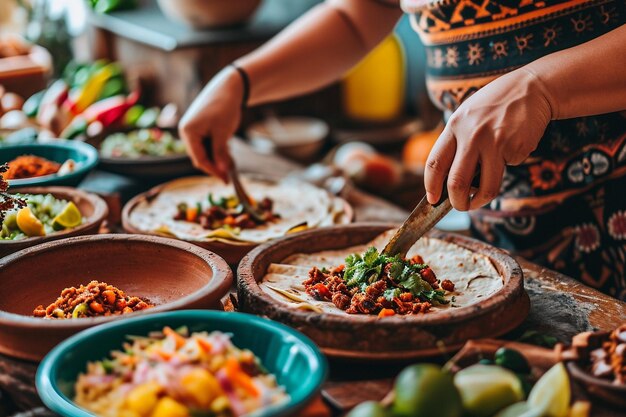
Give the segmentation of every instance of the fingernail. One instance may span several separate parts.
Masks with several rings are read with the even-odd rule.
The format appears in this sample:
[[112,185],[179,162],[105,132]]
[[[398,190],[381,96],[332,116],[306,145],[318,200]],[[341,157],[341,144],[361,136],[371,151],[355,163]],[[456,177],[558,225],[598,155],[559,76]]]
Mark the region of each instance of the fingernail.
[[433,193],[429,192],[427,192],[427,199],[430,204],[435,204],[436,202],[435,195]]

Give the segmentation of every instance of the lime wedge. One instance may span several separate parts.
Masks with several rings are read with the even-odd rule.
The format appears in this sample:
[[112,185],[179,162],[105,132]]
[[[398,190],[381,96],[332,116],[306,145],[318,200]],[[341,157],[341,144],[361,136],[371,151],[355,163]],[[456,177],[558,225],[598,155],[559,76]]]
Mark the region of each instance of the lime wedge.
[[541,410],[544,417],[566,417],[568,414],[571,397],[569,377],[564,365],[562,363],[558,363],[545,373],[534,386],[529,395],[528,399],[528,403],[531,408]]
[[463,406],[469,416],[476,417],[489,417],[508,406],[524,399],[524,392],[520,381],[515,374],[507,369],[493,365],[484,365],[478,364],[459,371],[454,378],[454,382],[461,395]]
[[17,225],[21,231],[25,234],[30,237],[35,236],[45,236],[45,231],[43,223],[33,214],[29,207],[24,207],[18,211],[16,218]]
[[540,410],[534,409],[529,406],[527,402],[518,402],[507,407],[498,413],[495,417],[541,417],[542,415]]
[[61,212],[53,219],[53,228],[56,230],[60,230],[64,229],[73,228],[81,224],[82,222],[82,215],[80,211],[76,205],[72,202],[68,202]]

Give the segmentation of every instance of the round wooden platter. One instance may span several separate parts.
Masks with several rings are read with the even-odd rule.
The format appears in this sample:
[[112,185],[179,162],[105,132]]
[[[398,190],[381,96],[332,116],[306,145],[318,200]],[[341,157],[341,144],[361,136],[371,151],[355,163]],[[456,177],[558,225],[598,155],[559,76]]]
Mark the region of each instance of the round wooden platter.
[[276,300],[264,292],[258,284],[265,274],[270,264],[279,262],[291,255],[299,253],[316,253],[324,250],[341,249],[369,242],[381,233],[398,226],[386,224],[354,224],[310,231],[287,237],[262,245],[252,251],[241,261],[238,271],[237,290],[240,310],[266,316],[295,328],[313,339],[329,357],[342,360],[361,361],[402,361],[433,356],[459,350],[467,340],[478,338],[491,338],[504,334],[518,326],[526,318],[530,306],[529,299],[524,290],[522,270],[515,260],[504,252],[479,241],[457,235],[433,231],[428,236],[456,244],[471,251],[488,257],[502,278],[504,286],[495,294],[472,305],[429,314],[389,317],[380,319],[376,316],[325,314],[301,310]]
[[[258,246],[258,244],[249,242],[241,242],[232,240],[220,239],[213,239],[204,241],[195,241],[185,240],[186,242],[194,244],[211,251],[219,255],[226,260],[228,264],[236,266],[246,254]],[[144,202],[149,202],[158,196],[166,184],[162,184],[134,197],[123,207],[122,214],[122,224],[125,231],[132,234],[139,234],[159,236],[164,236],[156,232],[150,233],[137,228],[130,222],[130,216],[133,210],[140,204]],[[340,199],[344,206],[344,212],[340,222],[341,224],[353,222],[354,217],[354,210],[347,201]]]
[[21,188],[15,192],[22,194],[51,194],[56,198],[74,202],[79,209],[84,218],[84,222],[80,225],[69,230],[55,232],[45,236],[30,237],[19,240],[0,240],[0,258],[29,247],[43,243],[65,238],[77,236],[97,234],[100,229],[101,225],[108,215],[108,207],[104,200],[97,195],[74,188],[70,187],[53,186],[51,187],[33,187]]

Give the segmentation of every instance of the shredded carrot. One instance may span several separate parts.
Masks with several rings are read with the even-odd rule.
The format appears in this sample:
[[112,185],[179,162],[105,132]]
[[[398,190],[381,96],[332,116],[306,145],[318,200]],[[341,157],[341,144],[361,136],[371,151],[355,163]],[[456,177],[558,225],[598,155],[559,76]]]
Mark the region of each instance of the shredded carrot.
[[8,163],[8,170],[2,175],[6,179],[19,179],[37,177],[57,173],[61,166],[56,162],[32,155],[23,155],[16,158]]
[[155,349],[155,351],[154,352],[163,359],[167,361],[171,360],[174,355],[173,353],[162,351],[164,350],[159,349]]
[[175,331],[169,327],[165,326],[167,327],[164,327],[163,332],[166,337],[170,337],[174,339],[176,346],[177,349],[185,345],[186,343],[186,339]]
[[379,313],[378,316],[380,318],[394,316],[395,314],[394,310],[392,309],[383,308]]
[[229,379],[236,385],[248,392],[251,396],[256,397],[260,397],[260,392],[249,375],[242,371],[240,366],[237,360],[233,358],[229,358],[226,362],[225,369]]

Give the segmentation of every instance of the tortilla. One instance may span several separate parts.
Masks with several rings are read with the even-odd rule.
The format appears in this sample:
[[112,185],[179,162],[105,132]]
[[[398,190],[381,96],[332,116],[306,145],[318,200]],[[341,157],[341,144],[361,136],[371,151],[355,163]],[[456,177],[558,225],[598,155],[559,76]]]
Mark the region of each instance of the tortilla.
[[[458,245],[435,238],[422,237],[408,252],[407,259],[419,254],[441,280],[450,279],[455,285],[455,291],[449,294],[454,297],[454,301],[446,305],[433,305],[428,315],[452,308],[466,307],[488,298],[500,290],[504,284],[503,279],[488,257],[473,252]],[[276,300],[298,308],[304,308],[328,313],[346,315],[344,311],[336,307],[333,303],[316,300],[305,292],[302,282],[307,279],[309,270],[315,266],[329,269],[343,264],[345,257],[353,253],[363,253],[369,247],[373,246],[382,251],[394,231],[390,230],[382,234],[367,244],[341,249],[308,254],[295,254],[285,259],[279,264],[271,264],[260,285],[264,292]]]
[[210,193],[217,199],[234,195],[233,186],[213,177],[190,177],[172,181],[164,185],[154,199],[141,201],[130,214],[129,221],[133,226],[141,231],[160,234],[190,241],[213,241],[217,240],[238,243],[261,243],[285,235],[295,228],[306,229],[336,224],[337,218],[343,211],[343,206],[326,191],[309,184],[292,180],[273,182],[245,177],[241,178],[244,186],[253,198],[259,201],[267,197],[274,201],[274,212],[280,215],[279,219],[252,229],[243,229],[237,233],[227,229],[208,230],[196,223],[174,220],[178,204],[183,203],[194,206],[199,202],[206,202]]

